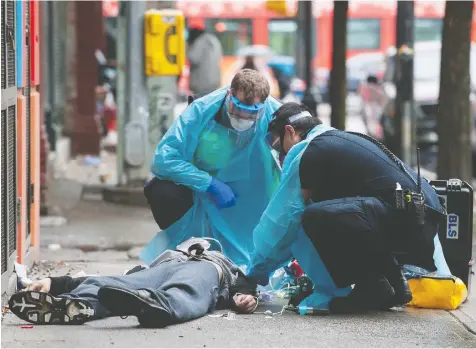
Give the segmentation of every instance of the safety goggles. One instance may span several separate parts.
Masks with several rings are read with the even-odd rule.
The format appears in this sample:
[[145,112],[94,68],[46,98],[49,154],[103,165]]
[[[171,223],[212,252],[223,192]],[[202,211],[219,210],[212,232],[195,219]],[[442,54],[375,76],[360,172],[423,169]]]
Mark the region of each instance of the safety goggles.
[[265,137],[268,144],[271,148],[279,152],[281,151],[281,142],[280,137],[277,133],[273,132],[268,132]]
[[248,105],[243,103],[237,98],[230,93],[226,96],[225,104],[225,108],[227,113],[230,118],[254,121],[258,120],[260,116],[264,113],[265,108],[265,103],[260,103],[253,105]]
[[[275,119],[272,120],[268,127],[268,132],[265,137],[267,142],[271,148],[279,152],[282,152],[282,140],[284,136],[285,125],[292,125],[299,120],[306,118],[312,118],[312,115],[308,111],[304,111],[297,114],[291,116],[287,119],[283,121],[279,122]],[[300,134],[301,139],[305,139],[310,131],[305,131]]]

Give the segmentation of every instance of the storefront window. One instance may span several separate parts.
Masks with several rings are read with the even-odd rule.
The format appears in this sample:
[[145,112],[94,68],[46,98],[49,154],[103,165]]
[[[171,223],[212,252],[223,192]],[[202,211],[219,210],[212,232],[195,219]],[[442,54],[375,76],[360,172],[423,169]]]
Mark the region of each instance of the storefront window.
[[288,20],[272,20],[268,22],[269,41],[269,45],[272,50],[278,55],[290,56],[294,56],[294,54],[296,49],[295,45],[297,32],[297,26],[296,22]]
[[213,33],[217,36],[222,46],[223,54],[225,56],[234,56],[237,50],[248,45],[252,45],[252,21],[248,19],[208,19],[206,22],[206,27],[208,32]]
[[353,18],[348,20],[347,29],[347,42],[348,50],[375,50],[380,48],[380,39],[381,35],[380,20],[376,19],[359,19]]
[[414,29],[415,41],[440,41],[442,38],[443,21],[440,19],[424,19],[420,18],[415,20]]

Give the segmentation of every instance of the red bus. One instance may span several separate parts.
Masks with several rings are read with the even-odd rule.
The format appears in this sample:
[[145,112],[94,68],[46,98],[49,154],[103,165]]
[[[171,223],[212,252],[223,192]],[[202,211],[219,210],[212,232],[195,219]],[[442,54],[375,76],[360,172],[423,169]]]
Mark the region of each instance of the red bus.
[[[277,55],[295,56],[295,42],[298,36],[296,23],[294,19],[297,8],[297,0],[288,0],[290,16],[280,15],[266,9],[266,0],[236,1],[176,0],[177,7],[183,11],[188,25],[195,23],[204,25],[208,30],[216,33],[223,47],[224,57],[222,65],[223,84],[228,83],[236,67],[236,51],[241,47],[251,45],[268,45]],[[383,52],[395,44],[396,14],[396,0],[383,0],[372,2],[360,0],[350,0],[349,4],[347,37],[348,57],[365,52]],[[315,19],[316,34],[314,63],[316,68],[330,68],[331,62],[333,0],[313,0],[313,12]],[[445,1],[415,1],[415,41],[441,40]],[[473,15],[472,41],[476,41],[476,16]],[[186,70],[182,85],[186,84]],[[115,1],[108,0],[108,4]]]
[[[189,23],[203,23],[207,29],[216,32],[223,46],[225,56],[233,56],[238,48],[245,45],[257,44],[268,45],[278,54],[291,56],[295,53],[294,43],[296,38],[297,26],[293,17],[287,17],[268,11],[264,0],[246,1],[222,1],[178,0],[177,5],[183,12]],[[383,51],[395,44],[396,10],[396,1],[378,1],[372,2],[351,0],[349,4],[348,39],[348,55],[351,56],[362,52]],[[333,0],[328,0],[313,1],[313,12],[316,19],[316,53],[315,62],[318,67],[329,68],[331,59]],[[445,1],[415,1],[415,41],[440,40],[444,15]],[[473,41],[476,41],[476,16],[473,16]],[[292,15],[296,10],[296,1],[289,1]]]

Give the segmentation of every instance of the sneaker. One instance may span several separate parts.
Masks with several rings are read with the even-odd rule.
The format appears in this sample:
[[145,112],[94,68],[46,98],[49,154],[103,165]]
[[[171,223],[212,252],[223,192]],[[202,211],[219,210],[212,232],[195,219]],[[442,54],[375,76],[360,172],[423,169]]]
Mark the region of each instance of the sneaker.
[[149,328],[162,328],[172,323],[172,315],[160,304],[154,299],[149,291],[144,289],[134,290],[117,287],[107,286],[99,288],[98,297],[99,303],[116,316],[136,316],[141,326]]
[[21,291],[11,296],[9,303],[9,310],[21,319],[37,325],[50,324],[81,324],[91,319],[95,313],[94,309],[88,301],[81,299],[74,299],[59,297],[54,297],[48,293],[33,291]]
[[385,277],[379,277],[381,278],[368,279],[357,284],[347,297],[334,297],[329,303],[329,312],[336,314],[348,314],[363,313],[372,310],[382,310],[385,305],[391,303],[395,296],[395,292],[393,288]]

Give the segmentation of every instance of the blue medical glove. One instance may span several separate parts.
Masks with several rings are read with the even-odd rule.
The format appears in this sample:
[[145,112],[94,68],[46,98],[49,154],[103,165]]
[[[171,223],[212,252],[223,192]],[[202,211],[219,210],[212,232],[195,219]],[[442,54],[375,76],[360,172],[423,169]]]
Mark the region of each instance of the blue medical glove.
[[216,205],[219,209],[231,207],[235,205],[236,201],[236,197],[234,193],[230,187],[226,184],[214,178],[213,178],[207,190],[210,193],[214,200]]

